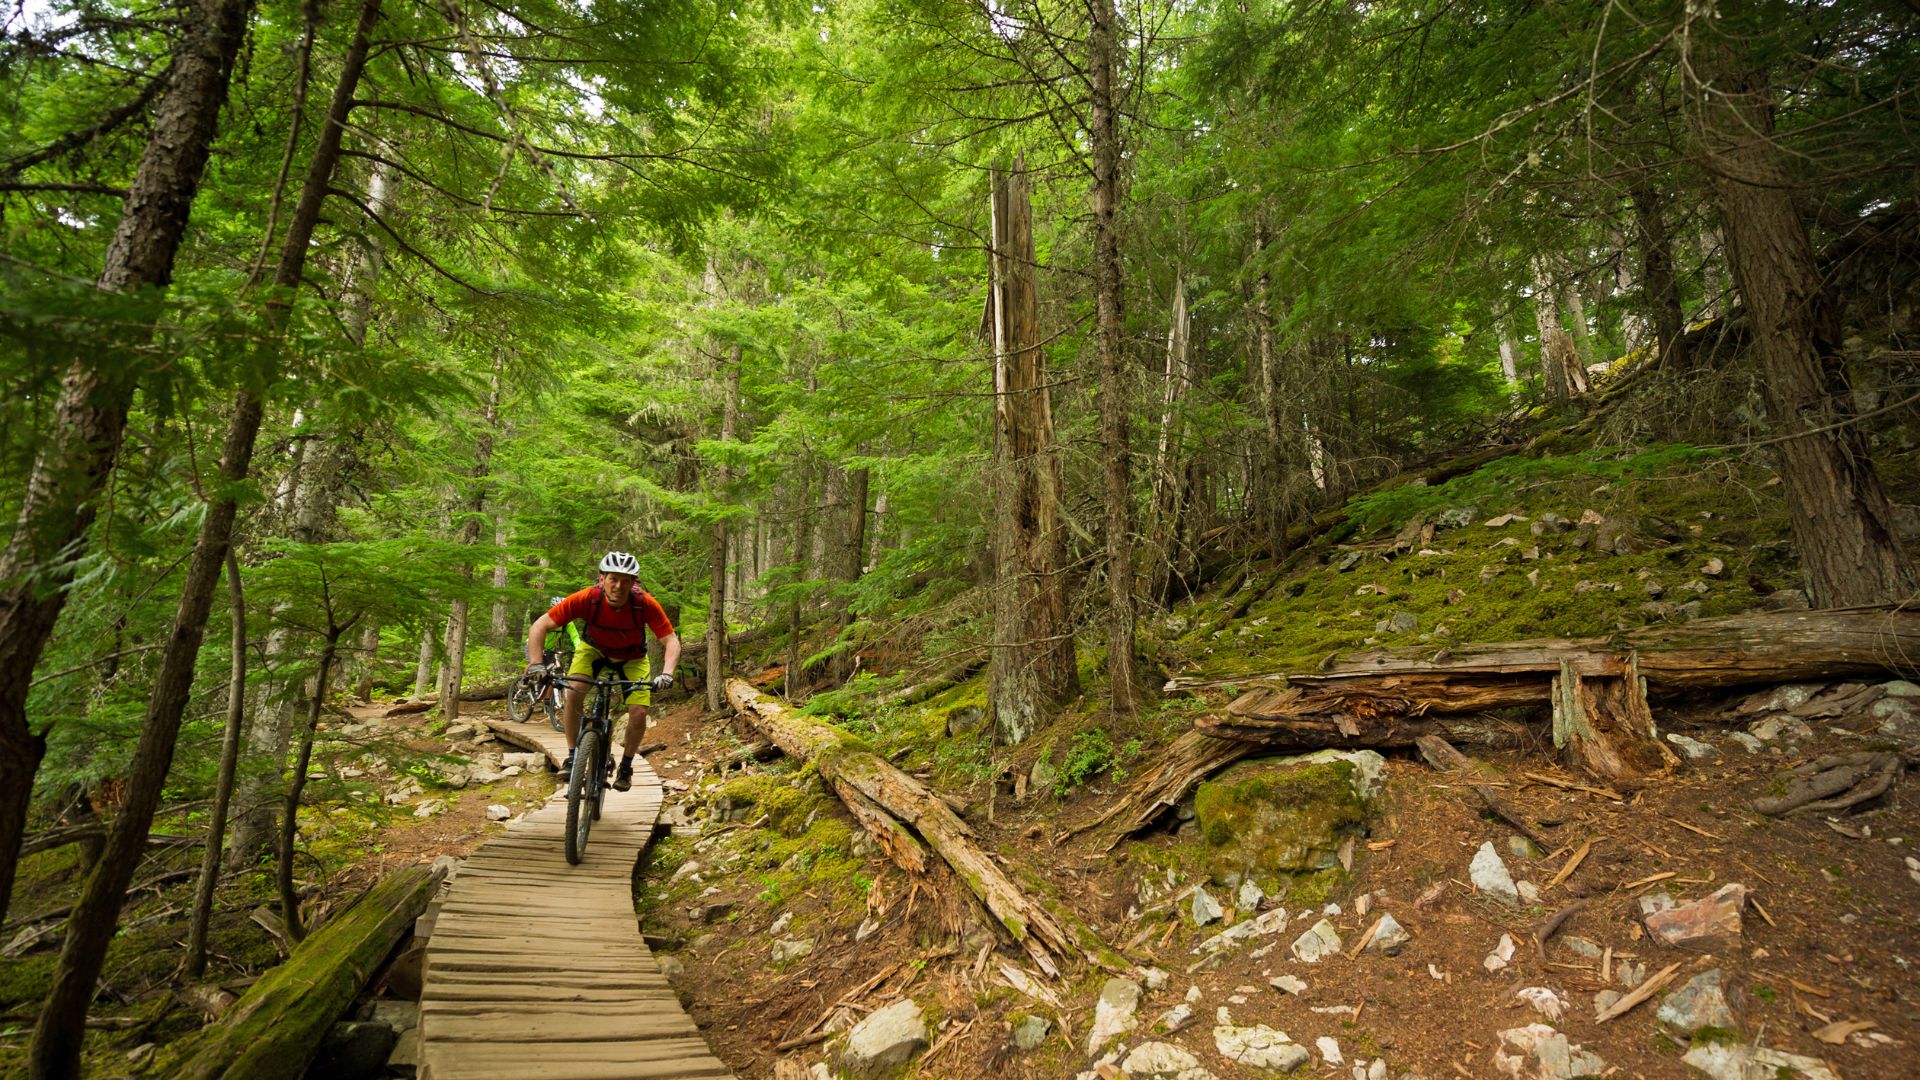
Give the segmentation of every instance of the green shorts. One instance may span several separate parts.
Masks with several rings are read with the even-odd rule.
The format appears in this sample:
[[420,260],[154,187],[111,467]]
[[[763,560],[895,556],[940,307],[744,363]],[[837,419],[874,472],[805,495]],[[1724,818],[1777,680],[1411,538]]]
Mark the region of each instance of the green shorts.
[[[650,661],[645,655],[625,662],[608,659],[591,645],[583,643],[575,650],[568,672],[568,676],[579,676],[591,679],[598,675],[594,669],[596,662],[601,662],[605,668],[621,678],[644,683],[650,675]],[[624,703],[629,706],[650,706],[650,686],[640,685],[629,690]]]

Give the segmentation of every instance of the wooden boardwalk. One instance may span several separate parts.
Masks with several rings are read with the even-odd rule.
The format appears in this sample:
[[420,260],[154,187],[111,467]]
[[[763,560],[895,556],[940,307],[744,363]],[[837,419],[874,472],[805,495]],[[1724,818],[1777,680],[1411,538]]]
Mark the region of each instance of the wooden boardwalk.
[[[571,867],[564,858],[565,790],[466,858],[431,916],[419,1026],[421,1080],[476,1080],[660,1078],[732,1078],[732,1072],[710,1052],[641,939],[632,899],[633,872],[662,807],[660,779],[637,757],[633,788],[627,793],[608,791],[602,817],[594,824],[585,858]],[[563,738],[549,726],[488,720],[503,741],[542,750],[556,766],[565,754]]]

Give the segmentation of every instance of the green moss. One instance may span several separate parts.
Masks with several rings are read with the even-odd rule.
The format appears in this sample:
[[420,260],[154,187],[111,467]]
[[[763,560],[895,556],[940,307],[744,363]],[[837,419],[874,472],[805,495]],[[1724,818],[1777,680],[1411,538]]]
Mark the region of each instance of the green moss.
[[0,962],[0,1012],[28,1011],[18,1007],[31,1004],[37,1007],[51,988],[52,978],[58,953],[49,952]]
[[1354,765],[1344,760],[1299,764],[1296,759],[1258,759],[1235,766],[1216,780],[1200,785],[1195,798],[1196,821],[1209,852],[1206,866],[1215,881],[1233,883],[1248,875],[1271,876],[1319,875],[1339,867],[1338,852],[1343,843],[1364,833],[1370,811],[1353,786]]
[[1691,1033],[1691,1043],[1698,1045],[1714,1045],[1718,1044],[1731,1045],[1742,1043],[1744,1040],[1738,1031],[1716,1026],[1704,1026]]

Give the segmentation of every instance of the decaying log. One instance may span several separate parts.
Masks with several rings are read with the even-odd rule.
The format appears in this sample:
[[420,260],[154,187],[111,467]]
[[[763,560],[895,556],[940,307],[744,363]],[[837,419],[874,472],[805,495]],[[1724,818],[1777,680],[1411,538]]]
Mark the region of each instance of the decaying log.
[[444,871],[416,865],[387,875],[307,937],[284,963],[265,974],[213,1024],[167,1049],[173,1064],[163,1072],[176,1080],[202,1080],[300,1076],[305,1072],[327,1029],[341,1016],[430,901]]
[[1671,768],[1677,759],[1654,737],[1647,693],[1907,671],[1920,653],[1920,612],[1883,606],[1755,614],[1635,630],[1607,638],[1553,639],[1458,645],[1443,650],[1380,650],[1332,657],[1316,671],[1282,672],[1226,679],[1180,678],[1167,683],[1168,692],[1252,685],[1220,715],[1202,718],[1196,726],[1203,733],[1292,748],[1405,746],[1430,733],[1458,743],[1513,737],[1515,727],[1498,724],[1480,734],[1461,729],[1459,715],[1506,707],[1549,705],[1553,712],[1555,744],[1565,750],[1572,765],[1608,782]]
[[875,704],[884,707],[894,707],[918,704],[970,678],[985,668],[989,657],[984,653],[964,658],[959,662],[918,682],[881,695]]
[[1805,812],[1829,812],[1845,810],[1885,794],[1904,769],[1905,761],[1901,754],[1890,752],[1856,752],[1825,756],[1785,772],[1780,777],[1788,783],[1788,791],[1783,796],[1756,798],[1752,804],[1755,811],[1771,816],[1783,816]]
[[1156,763],[1132,783],[1126,794],[1095,819],[1069,831],[1068,836],[1096,828],[1103,830],[1104,848],[1109,851],[1125,837],[1147,827],[1181,801],[1196,786],[1224,766],[1265,748],[1257,742],[1217,737],[1197,731],[1184,733],[1157,755]]
[[1043,971],[1057,976],[1059,959],[1079,955],[1096,964],[1120,970],[1128,965],[1089,928],[1062,910],[1052,911],[1017,886],[996,860],[976,842],[973,830],[930,789],[865,748],[858,740],[829,726],[798,716],[736,677],[725,684],[729,704],[771,742],[791,757],[811,763],[897,864],[916,876],[928,869],[922,844],[933,849]]

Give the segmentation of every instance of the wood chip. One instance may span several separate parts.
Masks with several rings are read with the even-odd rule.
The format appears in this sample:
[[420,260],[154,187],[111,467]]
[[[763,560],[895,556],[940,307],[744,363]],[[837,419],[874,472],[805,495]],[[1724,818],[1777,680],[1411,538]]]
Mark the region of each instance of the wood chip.
[[1790,977],[1787,981],[1794,988],[1802,992],[1811,994],[1823,998],[1831,997],[1830,991],[1799,981]]
[[1397,839],[1389,839],[1389,840],[1374,842],[1369,842],[1367,846],[1372,851],[1381,851],[1391,848],[1397,843]]
[[1836,1045],[1844,1043],[1849,1036],[1857,1032],[1873,1028],[1878,1025],[1872,1020],[1850,1020],[1831,1023],[1813,1032],[1813,1036],[1821,1041]]
[[1648,876],[1622,886],[1622,890],[1629,890],[1661,881],[1676,877],[1678,872],[1672,871],[1667,871]]
[[1768,925],[1777,929],[1777,924],[1773,918],[1756,898],[1749,894],[1747,900]]
[[1603,953],[1600,976],[1602,981],[1610,983],[1612,979],[1612,963],[1614,955],[1613,946],[1607,945]]
[[1655,995],[1672,979],[1682,966],[1682,962],[1675,962],[1649,978],[1612,1005],[1595,1016],[1595,1023],[1604,1023],[1626,1013]]
[[1523,772],[1524,777],[1553,786],[1597,795],[1616,802],[1625,802],[1625,796],[1613,790],[1562,779],[1545,774],[1530,772]]
[[1350,961],[1356,958],[1375,937],[1386,916],[1383,915],[1370,926],[1347,955]]
[[1684,829],[1710,839],[1719,840],[1723,838],[1711,832],[1671,817],[1667,817],[1666,820]]
[[1592,839],[1588,838],[1581,845],[1549,882],[1548,889],[1561,886],[1581,864],[1590,852],[1592,847]]

